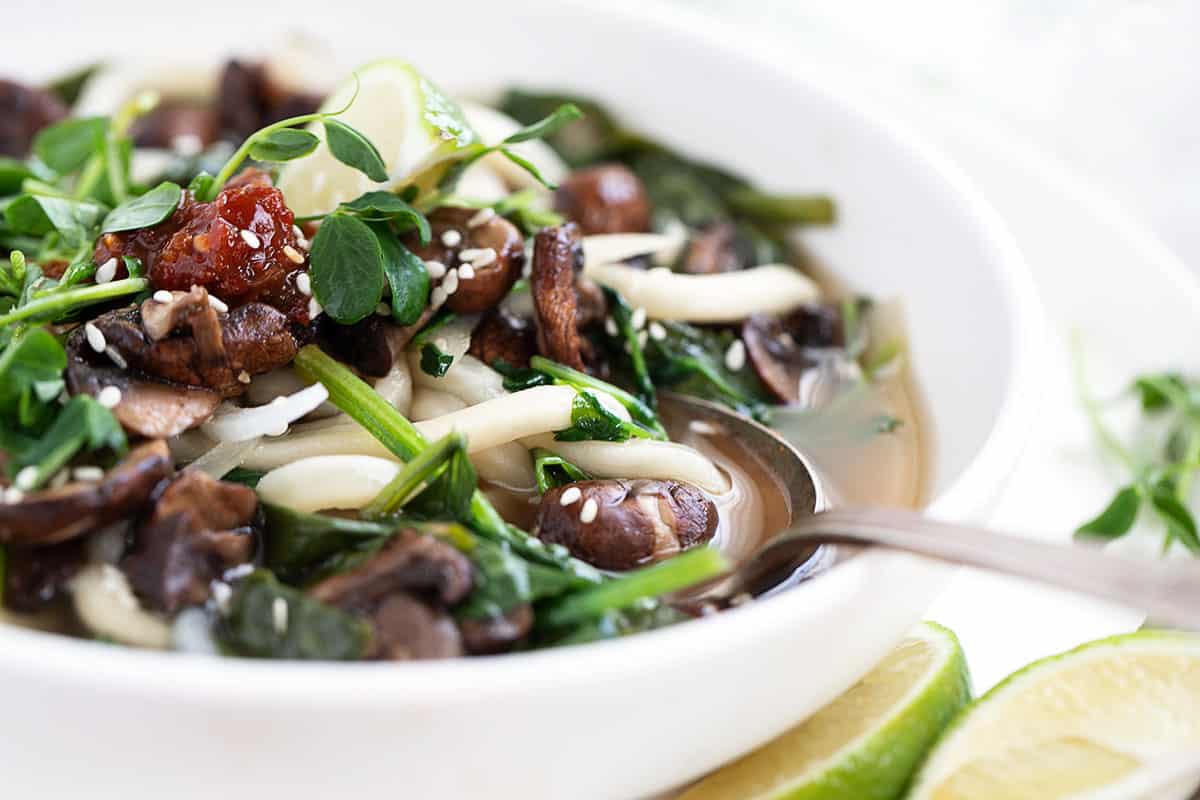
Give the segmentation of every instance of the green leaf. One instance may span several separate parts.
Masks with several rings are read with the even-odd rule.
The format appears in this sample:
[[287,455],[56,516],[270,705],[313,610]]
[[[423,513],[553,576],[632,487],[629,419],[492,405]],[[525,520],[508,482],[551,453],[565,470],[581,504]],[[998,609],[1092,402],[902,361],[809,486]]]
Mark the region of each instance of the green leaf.
[[682,393],[716,401],[760,420],[765,419],[767,405],[773,402],[751,368],[731,372],[725,365],[723,356],[734,338],[731,332],[703,329],[681,322],[659,321],[667,335],[661,339],[648,339],[645,350],[648,369],[654,385],[672,388]]
[[[460,435],[457,440],[452,440],[449,446],[453,448],[439,476],[411,502],[407,510],[426,519],[457,521],[470,524],[471,502],[477,486],[477,474],[466,452],[465,440]],[[437,448],[439,443],[434,443],[430,448]]]
[[614,350],[628,358],[633,381],[641,401],[651,408],[656,406],[656,389],[650,377],[640,337],[632,322],[633,310],[619,293],[605,287],[604,292],[608,302],[611,315],[617,327],[620,346]]
[[1135,486],[1127,486],[1118,491],[1114,497],[1102,512],[1090,521],[1080,526],[1076,531],[1076,537],[1110,540],[1118,538],[1128,533],[1136,520],[1141,503],[1141,495]]
[[835,202],[828,195],[774,195],[745,187],[731,190],[726,194],[726,200],[735,213],[758,222],[789,225],[802,224],[833,224],[836,220]]
[[34,486],[39,486],[68,464],[81,451],[109,450],[118,455],[126,452],[127,442],[123,429],[111,411],[88,395],[76,395],[64,406],[51,426],[37,440],[35,445],[17,455],[16,465],[20,467],[33,466],[38,470]]
[[1169,535],[1180,542],[1193,554],[1200,554],[1200,536],[1198,536],[1196,522],[1191,512],[1176,496],[1173,485],[1167,480],[1153,486],[1150,499],[1155,510],[1167,525]]
[[509,195],[491,206],[498,214],[512,220],[528,236],[534,235],[544,228],[562,224],[564,217],[547,207],[544,193],[528,188]]
[[113,209],[105,218],[101,229],[101,233],[106,233],[135,230],[152,227],[168,219],[178,207],[182,194],[181,186],[170,182],[164,182],[142,195],[131,199]]
[[380,154],[373,144],[363,134],[343,122],[333,119],[322,120],[326,133],[326,140],[332,153],[337,160],[360,171],[373,181],[380,183],[388,180],[386,166]]
[[56,230],[62,237],[65,244],[72,249],[88,244],[93,240],[104,212],[103,208],[97,204],[47,196],[26,194],[18,197],[4,208],[5,220],[16,231],[36,236],[41,236]]
[[[229,614],[221,620],[216,630],[217,638],[229,652],[244,657],[316,660],[353,660],[363,658],[367,653],[372,633],[369,623],[336,608],[310,598],[302,592],[280,583],[266,570],[257,570],[237,585],[230,606]],[[279,604],[286,607],[285,626],[277,626]]]
[[537,386],[550,385],[555,382],[554,378],[541,371],[531,368],[520,368],[512,365],[502,359],[497,359],[490,366],[504,377],[503,386],[507,392],[517,392]]
[[387,220],[395,223],[403,230],[410,227],[416,230],[422,243],[427,244],[431,237],[431,230],[427,218],[410,204],[394,194],[384,191],[372,191],[341,205],[340,209],[352,212],[363,219],[379,221]]
[[621,442],[633,438],[654,438],[652,434],[634,423],[625,421],[607,409],[591,391],[581,389],[576,395],[572,404],[571,427],[555,433],[555,439],[559,441],[600,441]]
[[578,106],[573,103],[567,103],[557,107],[551,114],[531,124],[527,125],[504,139],[502,144],[514,144],[534,139],[543,139],[555,134],[569,123],[583,117],[583,113]]
[[557,185],[545,177],[533,163],[519,154],[507,148],[499,148],[499,152],[507,159],[523,169],[530,175],[545,187],[552,190],[556,189]]
[[588,473],[566,459],[543,448],[535,448],[532,452],[536,482],[540,494],[544,494],[552,489],[567,484],[592,479]]
[[318,230],[312,242],[310,261],[310,272],[314,296],[331,318],[341,324],[352,324],[373,313],[382,296],[385,282],[383,255],[378,238],[367,224],[352,216],[338,212],[327,217]]
[[249,150],[250,158],[262,162],[285,162],[301,158],[313,152],[320,144],[319,137],[305,130],[293,128],[282,128],[271,132],[255,140]]
[[0,156],[0,196],[15,194],[19,192],[25,179],[35,177],[33,171],[23,162],[10,157]]
[[424,262],[404,246],[384,223],[370,223],[371,227],[378,239],[383,260],[383,268],[391,294],[391,318],[399,325],[406,326],[416,323],[427,306],[430,294],[431,280]]
[[[397,474],[362,511],[363,516],[370,517],[396,513],[427,485],[430,489],[457,454],[465,452],[466,439],[461,433],[451,432],[432,444],[404,465]],[[470,494],[475,485],[473,472],[463,505],[469,504]],[[452,518],[457,518],[464,508],[457,508]]]
[[84,118],[70,118],[42,130],[33,138],[32,151],[42,162],[61,175],[70,174],[81,168],[90,157],[102,153],[109,121],[105,116]]
[[558,363],[539,355],[531,358],[530,366],[554,378],[556,383],[571,386],[578,389],[589,388],[600,390],[612,396],[628,410],[633,420],[652,433],[655,439],[667,440],[667,434],[655,411],[635,396],[611,384],[582,372]]
[[1139,397],[1143,411],[1150,412],[1155,412],[1167,409],[1171,404],[1172,396],[1186,395],[1187,389],[1185,381],[1181,375],[1174,373],[1166,373],[1159,375],[1145,375],[1135,379],[1134,388]]
[[207,172],[200,172],[193,177],[186,188],[198,199],[204,198],[209,196],[215,181],[215,177]]
[[103,284],[80,286],[53,292],[31,299],[26,299],[18,306],[0,316],[0,327],[24,320],[55,321],[65,319],[83,307],[140,292],[149,288],[149,281],[144,278],[128,278]]
[[324,572],[321,568],[330,558],[346,551],[354,551],[377,543],[391,536],[396,531],[396,525],[392,524],[305,513],[271,503],[263,503],[265,527],[264,540],[264,560],[266,565],[284,580],[295,582],[307,579],[315,573]]
[[453,362],[453,356],[442,351],[433,342],[428,342],[420,348],[420,366],[423,372],[433,377],[443,377],[449,369]]

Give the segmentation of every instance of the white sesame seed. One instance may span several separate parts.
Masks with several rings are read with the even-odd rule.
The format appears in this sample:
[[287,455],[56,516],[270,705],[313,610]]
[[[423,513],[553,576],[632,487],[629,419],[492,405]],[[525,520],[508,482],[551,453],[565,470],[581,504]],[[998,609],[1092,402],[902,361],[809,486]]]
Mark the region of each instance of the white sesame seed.
[[446,267],[442,262],[434,260],[424,261],[427,270],[431,278],[435,280],[442,278],[446,273]]
[[282,249],[285,256],[294,263],[299,264],[304,263],[304,256],[295,248],[290,245],[285,245]]
[[467,222],[468,227],[473,228],[487,224],[496,216],[496,212],[491,208],[485,207],[476,212]]
[[82,466],[74,469],[72,473],[75,480],[85,482],[98,482],[104,478],[104,470],[97,466]]
[[302,294],[306,296],[311,296],[312,292],[310,275],[306,272],[298,272],[295,281],[297,290]]
[[581,490],[577,487],[571,486],[564,490],[560,497],[560,504],[565,507],[577,502],[581,498],[582,494]]
[[93,322],[87,322],[84,328],[86,338],[89,345],[95,352],[100,353],[105,351],[107,344],[105,336]]
[[244,243],[253,249],[257,249],[261,247],[261,241],[257,234],[247,229],[243,229],[238,232]]
[[297,245],[300,249],[304,251],[308,251],[311,249],[311,245],[310,241],[306,238],[301,237],[297,239]]
[[209,295],[208,300],[209,306],[219,313],[227,313],[229,309],[228,305],[219,298],[213,295]]
[[448,296],[454,294],[458,287],[459,278],[457,269],[449,269],[440,286]]
[[112,363],[120,369],[124,369],[128,368],[128,363],[120,352],[110,345],[105,349],[105,353]]
[[480,248],[465,248],[459,252],[459,257],[461,261],[472,261],[483,254],[484,250]]
[[721,432],[716,426],[709,422],[702,420],[692,420],[689,424],[689,429],[694,432],[701,435],[716,435]]
[[485,267],[494,263],[497,259],[496,251],[492,248],[485,248],[483,252],[477,257],[471,261],[472,266],[477,269]]
[[310,298],[307,309],[310,320],[315,319],[323,313],[323,308],[315,298]]
[[245,577],[254,572],[255,568],[252,563],[245,563],[234,567],[226,571],[222,577],[227,581],[234,581]]
[[165,290],[158,290],[153,294],[152,299],[156,302],[164,304],[170,303],[173,298],[172,292]]
[[462,236],[460,232],[454,229],[450,229],[443,232],[441,236],[441,241],[444,246],[449,247],[457,247],[462,241]]
[[637,338],[638,343],[640,347],[644,348],[646,346],[648,338],[648,332],[644,330],[638,333]]
[[724,359],[725,365],[729,370],[734,371],[740,370],[745,366],[746,358],[746,353],[744,344],[740,339],[736,339],[731,344],[725,353]]
[[121,390],[115,386],[109,385],[100,390],[96,397],[97,400],[103,407],[111,409],[115,407],[120,403],[122,396]]
[[251,377],[249,373],[245,370],[241,370],[237,375],[237,379],[240,383],[245,384],[251,383]]
[[232,586],[222,581],[213,581],[211,585],[211,592],[214,603],[218,612],[224,615],[228,615],[233,594]]
[[460,280],[472,280],[475,276],[475,267],[470,263],[463,263],[458,269],[458,273]]
[[386,303],[380,302],[376,307],[375,314],[382,317],[386,317],[390,315],[391,311],[390,307]]
[[648,331],[651,338],[657,341],[663,341],[667,336],[667,331],[659,322],[655,321],[650,323],[648,327]]
[[440,286],[433,288],[430,294],[430,304],[433,309],[439,309],[446,301],[448,296],[446,291]]
[[596,518],[598,514],[598,502],[593,498],[588,498],[584,503],[580,512],[579,518],[582,523],[587,524],[593,522]]
[[301,239],[305,238],[302,229],[297,225],[293,224],[292,229],[293,234],[296,239]]
[[615,320],[611,317],[607,317],[604,323],[604,327],[607,334],[611,337],[616,337],[619,333],[619,329]]
[[21,502],[24,498],[24,492],[14,487],[10,487],[3,492],[3,502],[6,504],[15,504]]
[[31,465],[25,467],[18,472],[14,480],[14,485],[19,489],[23,491],[29,491],[33,489],[37,482],[38,476],[38,467]]
[[109,283],[114,279],[118,265],[117,258],[110,258],[97,268],[95,275],[95,283],[100,284]]
[[631,321],[632,327],[636,330],[640,330],[645,326],[647,319],[647,313],[644,307],[636,307],[631,314]]
[[286,633],[288,625],[288,606],[286,600],[281,597],[277,597],[273,600],[272,607],[272,618],[274,630],[277,635],[282,636]]

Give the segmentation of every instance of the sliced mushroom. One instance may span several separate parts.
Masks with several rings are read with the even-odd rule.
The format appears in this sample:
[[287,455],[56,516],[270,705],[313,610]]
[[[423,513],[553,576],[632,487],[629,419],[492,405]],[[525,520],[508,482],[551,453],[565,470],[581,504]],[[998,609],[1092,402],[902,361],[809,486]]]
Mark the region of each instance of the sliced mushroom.
[[67,117],[68,109],[58,98],[46,91],[32,88],[7,80],[0,80],[0,155],[21,158],[28,154],[34,135],[43,128]]
[[20,546],[44,546],[74,539],[117,520],[130,516],[141,509],[157,485],[174,471],[165,441],[157,440],[136,447],[98,483],[72,483],[62,487],[33,493],[16,503],[0,505],[0,544],[14,544]]
[[782,319],[762,314],[753,315],[745,320],[741,329],[741,337],[746,349],[746,353],[758,377],[777,399],[786,404],[800,403],[802,378],[808,372],[828,360],[829,350],[841,345],[843,327],[840,312],[830,306],[812,305],[800,308]]
[[33,613],[46,607],[66,594],[70,582],[87,560],[87,552],[83,538],[48,547],[28,548],[12,548],[7,551],[0,595],[5,606],[15,611]]
[[[432,237],[429,244],[422,245],[414,234],[409,234],[404,240],[407,247],[425,261],[438,261],[448,269],[458,269],[456,289],[448,296],[445,306],[456,313],[474,313],[484,311],[498,304],[519,278],[525,261],[524,238],[514,225],[502,217],[470,208],[441,207],[429,215]],[[470,263],[469,277],[463,277],[462,265]],[[464,252],[475,258],[463,258]]]
[[203,102],[181,99],[161,103],[149,114],[135,121],[130,132],[135,144],[139,147],[170,149],[183,146],[183,142],[194,143],[204,148],[216,141],[220,132],[219,114],[216,110]]
[[555,208],[569,219],[578,223],[586,235],[645,231],[649,230],[651,210],[649,198],[641,181],[634,172],[622,164],[604,164],[572,172],[555,192]]
[[222,132],[240,141],[260,128],[284,118],[314,112],[323,100],[319,95],[296,91],[271,79],[270,71],[262,65],[231,60],[224,66],[219,81],[217,102]]
[[478,619],[458,619],[458,626],[466,652],[473,655],[487,655],[507,652],[517,642],[527,635],[532,628],[534,616],[531,606],[527,604],[521,604],[502,615]]
[[248,562],[254,554],[255,540],[250,526],[259,502],[254,491],[242,485],[222,482],[196,470],[185,470],[162,491],[152,513],[135,532],[133,548],[120,564],[134,590],[149,608],[173,614],[185,606],[202,604],[209,596],[211,582],[229,568]]
[[717,509],[712,500],[695,486],[677,481],[608,479],[584,481],[553,489],[543,496],[538,512],[535,530],[540,540],[566,546],[573,555],[603,569],[624,570],[653,562],[706,542],[714,535],[718,520]]
[[585,369],[582,354],[582,343],[577,324],[578,299],[576,293],[576,274],[582,267],[581,239],[578,226],[572,222],[544,229],[535,236],[531,277],[531,283],[537,323],[538,350],[545,356],[579,370]]
[[500,359],[513,366],[527,367],[531,357],[537,353],[536,331],[531,323],[498,306],[485,313],[472,333],[469,354],[490,366]]
[[679,268],[681,272],[700,275],[737,271],[752,265],[752,258],[739,250],[736,227],[728,222],[714,222],[693,236],[688,243]]

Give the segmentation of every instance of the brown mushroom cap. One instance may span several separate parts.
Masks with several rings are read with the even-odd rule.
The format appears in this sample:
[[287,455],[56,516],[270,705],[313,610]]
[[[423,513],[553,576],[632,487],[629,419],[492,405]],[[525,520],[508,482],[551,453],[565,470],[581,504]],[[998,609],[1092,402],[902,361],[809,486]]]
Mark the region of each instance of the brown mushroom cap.
[[583,371],[582,343],[577,324],[578,298],[576,292],[576,272],[582,261],[582,249],[579,228],[574,222],[544,229],[535,236],[531,276],[530,278],[537,323],[539,351],[550,359]]
[[534,622],[534,615],[531,605],[521,604],[503,615],[478,619],[458,619],[458,626],[466,652],[475,655],[496,654],[508,651],[518,641],[528,634]]
[[469,353],[484,363],[490,365],[500,360],[517,367],[528,367],[531,357],[537,353],[536,334],[533,325],[526,320],[512,314],[501,305],[485,313],[471,335]]
[[[472,267],[473,277],[463,279],[460,271],[456,291],[447,298],[446,307],[457,313],[474,313],[484,311],[497,305],[519,278],[525,261],[524,238],[512,223],[500,216],[494,216],[484,223],[471,226],[471,221],[480,213],[478,209],[450,207],[442,207],[429,214],[432,237],[428,244],[421,244],[414,233],[404,238],[405,245],[423,260],[442,262],[448,269],[462,266],[461,251],[468,249],[481,250],[491,248],[496,254],[495,259],[486,265]],[[446,244],[442,237],[449,233],[449,241],[457,240],[457,244]]]
[[85,539],[79,538],[54,546],[31,548],[11,548],[7,549],[1,596],[6,607],[19,612],[34,613],[51,604],[65,592],[67,585],[87,560]]
[[555,208],[569,219],[578,223],[586,235],[645,231],[649,229],[651,212],[650,201],[642,182],[628,167],[620,164],[603,164],[572,172],[555,192]]
[[810,356],[813,350],[838,347],[842,340],[842,320],[839,312],[831,306],[811,306],[797,309],[782,320],[768,315],[753,315],[745,320],[740,332],[749,359],[761,381],[784,404],[794,404],[800,401],[800,381],[805,372],[817,365],[817,360]]
[[42,129],[65,118],[68,114],[68,109],[57,97],[46,91],[29,87],[7,80],[0,80],[0,155],[21,158],[28,154],[34,135]]
[[[608,479],[583,481],[554,489],[544,495],[537,513],[536,534],[544,541],[563,545],[575,556],[602,569],[626,570],[674,555],[711,539],[717,527],[718,516],[715,504],[697,487],[677,481]],[[590,500],[596,504],[597,514],[589,523],[581,521],[581,513]],[[582,496],[567,505],[562,504],[563,493],[576,488]]]
[[736,227],[729,222],[715,222],[695,234],[688,243],[678,271],[689,274],[714,274],[741,270],[751,266],[750,260],[739,252]]
[[139,511],[159,483],[173,472],[173,465],[165,441],[157,440],[136,447],[98,483],[74,483],[28,495],[20,502],[0,505],[0,544],[13,544],[25,546],[42,546],[74,539]]

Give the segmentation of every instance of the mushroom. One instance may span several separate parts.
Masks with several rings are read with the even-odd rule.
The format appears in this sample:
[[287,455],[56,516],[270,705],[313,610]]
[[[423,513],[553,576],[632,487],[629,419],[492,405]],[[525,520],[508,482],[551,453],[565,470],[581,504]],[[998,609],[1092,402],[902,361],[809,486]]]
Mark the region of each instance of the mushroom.
[[147,115],[136,120],[131,127],[130,133],[137,147],[168,149],[180,148],[180,152],[194,145],[204,148],[216,141],[219,135],[220,122],[218,111],[203,102],[180,98],[166,101],[158,105]]
[[579,228],[574,222],[544,229],[536,235],[534,242],[531,282],[537,325],[538,350],[545,356],[579,370],[585,369],[582,354],[583,343],[578,331],[577,311],[576,274],[582,264],[582,252]]
[[129,516],[142,508],[157,485],[172,473],[173,466],[165,441],[157,440],[136,447],[97,483],[77,482],[27,495],[19,502],[0,505],[0,544],[24,546],[43,546],[75,539],[115,521]]
[[57,97],[46,91],[32,88],[7,80],[0,80],[0,155],[21,158],[28,154],[34,135],[42,129],[65,118],[69,111]]
[[555,193],[555,208],[569,219],[578,223],[585,235],[648,231],[650,223],[651,208],[649,198],[641,181],[633,171],[621,164],[603,164],[573,172],[559,186]]
[[688,274],[702,275],[737,271],[752,265],[752,254],[743,253],[739,247],[736,227],[729,222],[714,222],[694,235],[688,243],[678,270]]
[[259,504],[253,489],[237,484],[222,482],[196,470],[186,470],[178,475],[161,493],[151,514],[136,530],[133,547],[120,564],[134,590],[152,609],[173,613],[184,607],[203,603],[209,596],[211,582],[230,568],[248,562],[254,554],[255,540],[250,526]]
[[536,333],[533,326],[526,320],[513,314],[499,305],[485,313],[472,333],[469,352],[473,356],[489,366],[500,360],[517,367],[528,367],[530,359],[537,351]]
[[452,657],[462,654],[463,648],[459,632],[446,610],[462,601],[471,590],[473,583],[471,562],[450,545],[412,529],[407,529],[398,533],[377,552],[357,567],[325,579],[310,588],[309,593],[315,599],[367,616],[375,628],[371,654],[378,659],[399,660]]
[[676,481],[607,479],[583,481],[552,489],[544,495],[538,510],[535,531],[542,541],[565,546],[573,555],[602,569],[625,570],[665,558],[708,541],[714,535],[719,518],[714,502],[694,485]]
[[798,404],[801,400],[801,381],[805,374],[817,366],[830,361],[826,356],[842,342],[842,320],[839,312],[831,306],[810,305],[802,307],[782,319],[763,314],[755,314],[746,319],[741,328],[741,337],[748,357],[759,378],[778,400],[786,404]]
[[534,618],[532,607],[528,604],[520,604],[501,615],[482,618],[464,618],[458,620],[458,626],[466,652],[473,655],[488,655],[506,652],[532,629]]
[[269,124],[288,117],[311,113],[317,109],[323,99],[320,95],[297,91],[272,80],[271,71],[263,64],[244,63],[233,59],[225,65],[219,80],[217,104],[222,131],[239,140],[246,138],[259,129]]
[[484,209],[441,207],[429,215],[432,238],[428,244],[421,244],[413,232],[404,238],[405,245],[423,260],[441,263],[447,270],[456,269],[455,287],[451,292],[444,278],[441,286],[449,291],[445,306],[456,313],[474,313],[484,311],[498,304],[519,278],[525,260],[524,239],[519,230],[509,221]]
[[79,538],[55,546],[31,548],[10,548],[7,552],[0,594],[6,607],[19,612],[34,613],[46,607],[65,594],[72,579],[87,560],[87,551],[84,539]]

